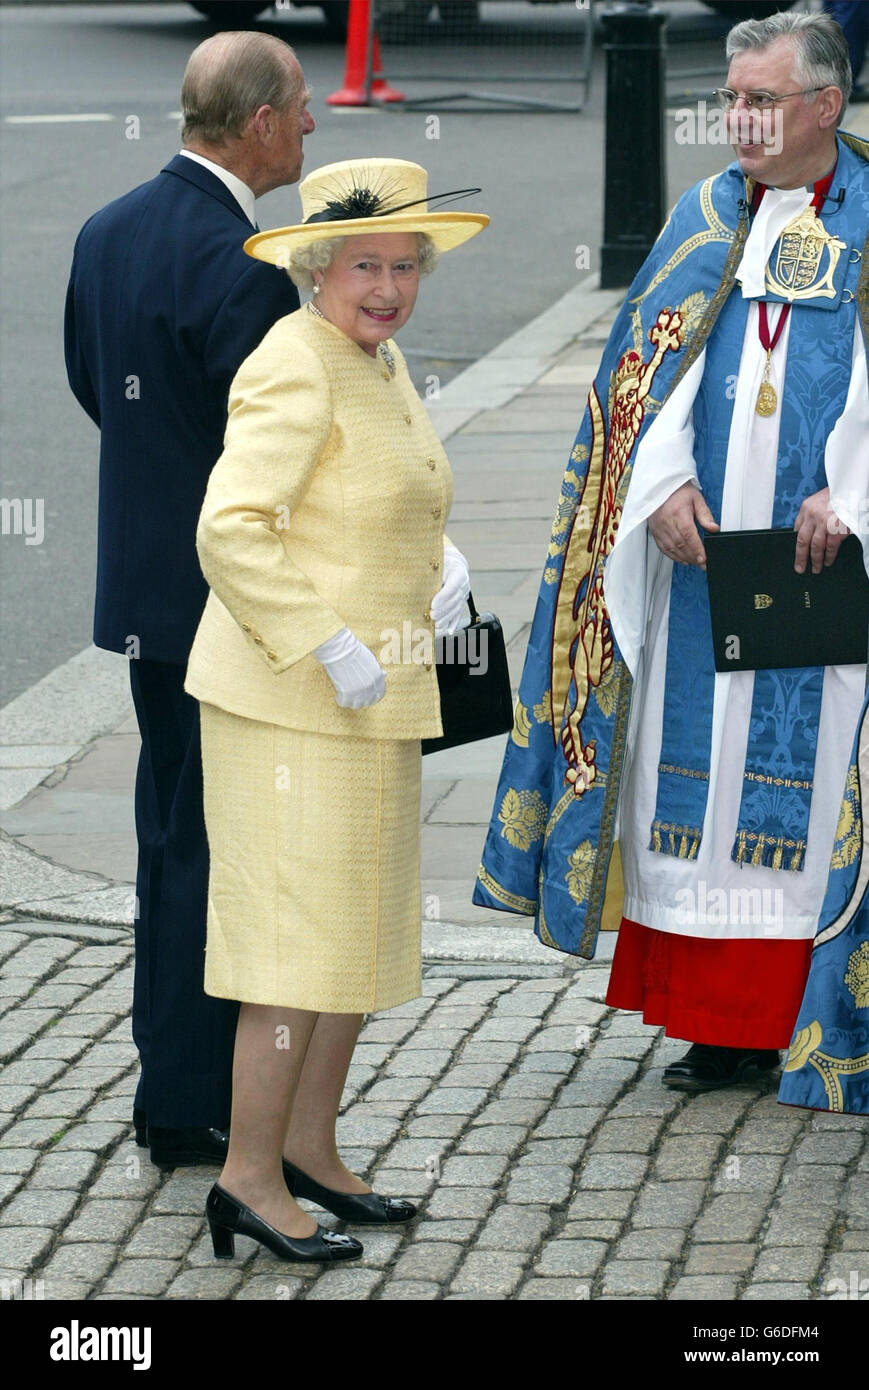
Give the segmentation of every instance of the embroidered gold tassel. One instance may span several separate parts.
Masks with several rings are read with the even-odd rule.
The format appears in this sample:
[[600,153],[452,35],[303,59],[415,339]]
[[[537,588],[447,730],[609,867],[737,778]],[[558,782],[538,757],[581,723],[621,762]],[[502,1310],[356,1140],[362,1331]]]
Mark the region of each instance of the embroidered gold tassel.
[[751,858],[751,862],[753,866],[758,866],[762,864],[763,848],[763,839],[759,837]]
[[775,871],[781,868],[783,856],[783,843],[782,839],[776,840],[776,846],[773,857],[772,867]]
[[654,852],[661,852],[661,839],[660,830],[653,826],[652,839],[652,848]]

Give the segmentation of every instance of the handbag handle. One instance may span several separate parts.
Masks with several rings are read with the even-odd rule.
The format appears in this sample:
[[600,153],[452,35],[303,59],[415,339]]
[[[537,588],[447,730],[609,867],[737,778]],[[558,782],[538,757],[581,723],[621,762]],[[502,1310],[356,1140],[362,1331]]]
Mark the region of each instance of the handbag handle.
[[472,594],[469,589],[468,600],[468,605],[470,612],[472,624],[479,622],[479,615]]

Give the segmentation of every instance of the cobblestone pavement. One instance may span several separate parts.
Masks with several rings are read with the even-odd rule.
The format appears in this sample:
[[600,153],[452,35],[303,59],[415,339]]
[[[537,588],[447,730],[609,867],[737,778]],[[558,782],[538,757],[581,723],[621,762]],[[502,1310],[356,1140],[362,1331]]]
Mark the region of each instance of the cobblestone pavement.
[[659,1070],[684,1047],[603,1003],[607,966],[556,959],[553,966],[457,963],[426,967],[423,997],[366,1020],[348,1080],[339,1128],[343,1157],[382,1192],[419,1198],[422,1214],[405,1228],[357,1228],[365,1248],[362,1260],[335,1269],[282,1263],[243,1237],[231,1262],[215,1261],[202,1212],[214,1169],[157,1170],[134,1142],[130,1120],[137,1067],[128,1021],[132,954],[129,930],[5,920],[2,933],[2,997],[5,1068],[2,1084],[0,1280],[31,1280],[31,1292],[47,1299],[242,1299],[796,1300],[856,1296],[869,1278],[869,1121],[864,1117],[819,1115],[778,1105],[774,1081],[691,1098],[663,1089]]

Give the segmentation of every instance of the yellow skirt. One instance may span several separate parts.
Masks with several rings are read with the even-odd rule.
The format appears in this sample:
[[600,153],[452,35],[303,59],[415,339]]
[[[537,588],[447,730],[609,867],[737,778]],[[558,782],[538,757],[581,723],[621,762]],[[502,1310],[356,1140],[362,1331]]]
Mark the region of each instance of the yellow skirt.
[[210,854],[205,989],[209,995],[260,1004],[336,1013],[362,1013],[387,1009],[421,994],[420,812],[421,754],[419,741],[358,739],[300,731],[242,717],[203,702],[200,708],[205,817]]

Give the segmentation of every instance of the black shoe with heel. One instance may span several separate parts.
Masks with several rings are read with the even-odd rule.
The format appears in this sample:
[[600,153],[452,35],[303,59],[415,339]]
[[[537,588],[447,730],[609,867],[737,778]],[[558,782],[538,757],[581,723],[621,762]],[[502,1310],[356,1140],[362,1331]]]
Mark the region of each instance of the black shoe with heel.
[[279,1231],[257,1215],[248,1207],[215,1183],[208,1196],[206,1210],[215,1258],[232,1259],[235,1249],[234,1239],[236,1234],[248,1236],[256,1240],[280,1259],[301,1262],[329,1262],[358,1258],[363,1252],[363,1246],[354,1238],[319,1227],[312,1236],[304,1238],[291,1237]]
[[359,1194],[337,1192],[316,1182],[300,1169],[283,1158],[283,1172],[288,1189],[294,1198],[304,1198],[312,1201],[344,1221],[355,1224],[392,1224],[408,1221],[417,1214],[417,1207],[405,1199],[382,1196],[374,1192]]

